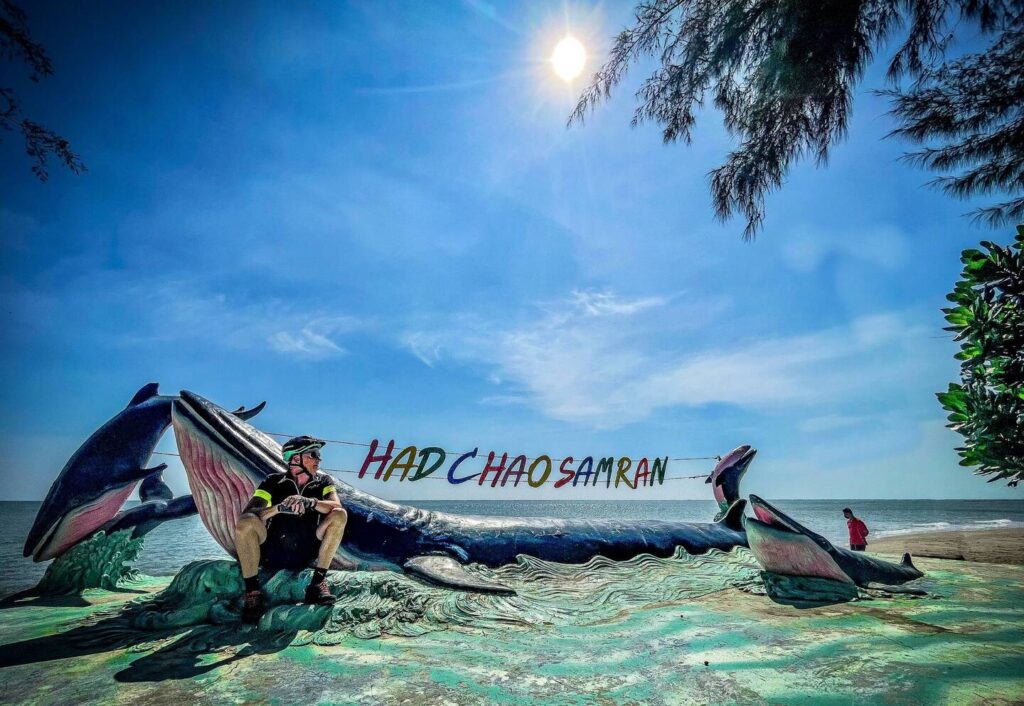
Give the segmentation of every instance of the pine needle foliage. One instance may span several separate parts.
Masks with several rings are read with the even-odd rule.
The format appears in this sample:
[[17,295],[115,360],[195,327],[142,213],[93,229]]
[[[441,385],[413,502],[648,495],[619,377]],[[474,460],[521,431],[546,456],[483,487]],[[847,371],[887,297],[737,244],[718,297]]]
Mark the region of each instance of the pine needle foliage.
[[[726,128],[739,144],[709,176],[715,214],[723,221],[738,213],[746,219],[744,238],[752,238],[763,224],[765,195],[781,186],[791,165],[805,158],[824,165],[832,145],[846,135],[855,90],[875,53],[902,31],[904,39],[888,63],[888,77],[895,82],[906,75],[916,81],[908,96],[921,96],[913,105],[897,104],[897,117],[905,116],[906,137],[962,136],[964,128],[937,129],[928,119],[930,114],[913,111],[935,93],[923,93],[929,85],[941,94],[951,89],[957,77],[943,72],[944,51],[956,32],[974,27],[987,34],[1002,34],[1004,43],[982,56],[994,66],[990,73],[1009,72],[1023,60],[1008,37],[1019,24],[1024,4],[1019,0],[647,0],[636,6],[635,23],[618,34],[608,58],[581,96],[568,121],[575,124],[609,96],[635,63],[647,55],[657,58],[661,66],[638,89],[633,125],[651,121],[661,126],[664,142],[691,141],[697,113],[708,99],[722,112]],[[999,185],[1021,190],[1012,177],[998,181],[1005,168],[968,176],[944,186],[954,193],[972,194]],[[931,169],[965,165],[966,161],[928,157],[917,158]],[[1011,134],[1019,130],[1020,101],[1003,112]],[[1010,202],[983,216],[992,223],[1013,215],[1014,206]],[[984,150],[997,148],[978,146],[972,156],[984,162]],[[999,122],[978,125],[983,135]]]
[[975,474],[991,476],[989,482],[1005,479],[1010,486],[1016,486],[1024,477],[1024,226],[1018,226],[1014,245],[1005,248],[986,240],[981,243],[983,250],[971,249],[963,251],[961,261],[964,265],[961,277],[947,299],[955,305],[942,310],[949,325],[945,330],[953,332],[960,343],[961,383],[950,384],[947,391],[936,395],[949,414],[948,425],[963,437],[965,445],[957,449],[961,457],[960,466],[977,467]]
[[[7,132],[20,132],[24,141],[26,153],[33,161],[32,171],[40,181],[48,180],[48,158],[51,154],[68,169],[77,174],[86,170],[84,163],[72,149],[69,141],[52,130],[25,116],[19,98],[10,86],[0,86],[0,129]],[[25,12],[8,0],[0,0],[0,60],[24,64],[28,69],[28,79],[34,83],[53,74],[53,66],[43,46],[31,38]]]
[[927,146],[906,156],[908,161],[934,171],[963,170],[958,175],[937,177],[931,183],[954,197],[964,198],[1001,192],[1017,195],[1007,201],[975,210],[972,216],[993,227],[1024,220],[1024,16],[1024,12],[1016,20],[1012,31],[1006,31],[988,52],[969,55],[940,67],[924,71],[919,82],[907,92],[888,91],[894,102],[892,113],[903,126],[892,133],[922,144],[933,140],[946,143],[936,147]]

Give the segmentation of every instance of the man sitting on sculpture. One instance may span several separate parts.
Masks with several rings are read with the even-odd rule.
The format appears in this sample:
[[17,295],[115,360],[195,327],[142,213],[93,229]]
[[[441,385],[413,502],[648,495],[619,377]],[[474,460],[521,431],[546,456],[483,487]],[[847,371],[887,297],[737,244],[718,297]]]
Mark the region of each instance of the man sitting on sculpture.
[[336,601],[326,584],[326,573],[342,539],[347,519],[347,515],[336,493],[335,482],[331,476],[319,471],[321,449],[327,442],[307,436],[299,436],[283,444],[282,453],[288,472],[270,474],[259,486],[237,522],[235,535],[236,549],[245,588],[242,616],[244,621],[255,623],[265,610],[265,598],[260,587],[258,575],[261,567],[271,570],[303,570],[316,558],[313,575],[305,594],[305,603],[327,605]]

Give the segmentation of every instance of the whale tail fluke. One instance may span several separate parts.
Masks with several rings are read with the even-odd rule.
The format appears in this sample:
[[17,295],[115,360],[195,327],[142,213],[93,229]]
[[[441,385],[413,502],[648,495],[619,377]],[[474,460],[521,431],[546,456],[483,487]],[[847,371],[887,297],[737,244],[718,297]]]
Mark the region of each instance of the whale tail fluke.
[[128,408],[141,404],[147,400],[159,394],[159,383],[154,382],[152,383],[148,383],[138,390],[126,406]]
[[743,527],[742,520],[747,501],[744,499],[737,499],[717,521],[717,523],[723,525],[729,529],[737,531],[743,531]]

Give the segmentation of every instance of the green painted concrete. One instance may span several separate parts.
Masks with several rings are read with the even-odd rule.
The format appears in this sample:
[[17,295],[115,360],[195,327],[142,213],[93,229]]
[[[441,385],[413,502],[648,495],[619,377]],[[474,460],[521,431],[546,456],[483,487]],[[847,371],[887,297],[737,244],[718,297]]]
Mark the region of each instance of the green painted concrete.
[[90,590],[81,595],[30,600],[0,609],[0,670],[6,702],[45,704],[84,702],[150,704],[311,703],[421,704],[538,703],[571,704],[1009,704],[1024,700],[1024,568],[925,559],[916,562],[928,575],[917,583],[931,594],[926,597],[867,595],[848,603],[800,608],[777,603],[759,593],[760,574],[747,551],[731,553],[567,567],[527,561],[482,575],[514,585],[520,594],[512,597],[460,595],[394,574],[332,573],[332,590],[342,597],[334,610],[295,605],[307,576],[279,575],[270,585],[278,602],[256,628],[237,623],[237,577],[228,561],[191,564],[169,587],[166,580],[144,578],[121,585],[141,594]]

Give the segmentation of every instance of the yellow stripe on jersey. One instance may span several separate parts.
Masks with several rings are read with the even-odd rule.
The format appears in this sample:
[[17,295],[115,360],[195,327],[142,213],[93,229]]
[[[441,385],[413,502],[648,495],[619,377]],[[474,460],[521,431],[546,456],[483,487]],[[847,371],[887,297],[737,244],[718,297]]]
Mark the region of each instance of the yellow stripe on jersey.
[[267,504],[270,505],[272,501],[270,493],[266,491],[261,489],[257,489],[254,493],[254,499],[258,498],[266,501]]
[[336,490],[335,486],[331,485],[324,487],[324,489],[322,495],[325,497],[332,493],[336,492]]

